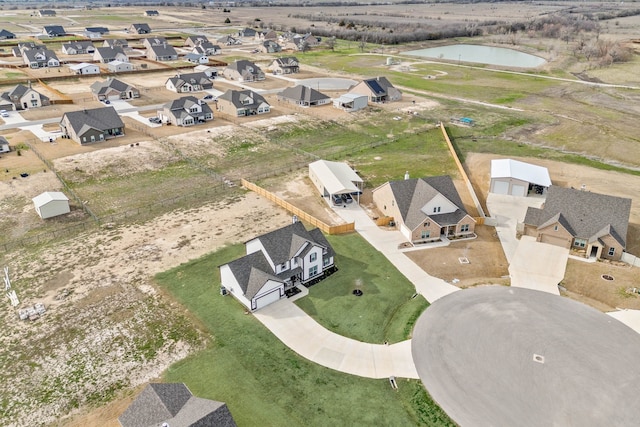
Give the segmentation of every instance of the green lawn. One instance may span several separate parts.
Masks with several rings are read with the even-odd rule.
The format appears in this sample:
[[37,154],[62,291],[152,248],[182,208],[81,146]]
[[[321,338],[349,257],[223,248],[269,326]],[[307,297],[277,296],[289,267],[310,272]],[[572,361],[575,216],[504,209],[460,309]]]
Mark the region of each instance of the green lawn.
[[212,337],[205,349],[170,367],[164,375],[164,380],[185,382],[195,395],[226,402],[239,426],[285,426],[374,425],[397,426],[419,425],[434,426],[454,426],[446,414],[431,400],[419,381],[401,379],[398,391],[391,390],[387,379],[373,380],[340,373],[317,365],[302,358],[287,348],[251,315],[245,315],[243,307],[230,296],[222,297],[218,292],[220,284],[216,267],[245,253],[243,245],[233,245],[156,276],[156,281],[189,311]]
[[[428,307],[428,303],[422,296],[412,297],[415,293],[415,288],[389,261],[358,234],[351,234],[340,236],[326,236],[336,252],[335,262],[340,271],[309,289],[310,295],[295,302],[296,304],[322,325],[333,332],[364,342],[379,343],[386,341],[393,343],[410,338],[413,324],[420,314]],[[357,288],[364,292],[360,298],[352,295],[352,291]]]

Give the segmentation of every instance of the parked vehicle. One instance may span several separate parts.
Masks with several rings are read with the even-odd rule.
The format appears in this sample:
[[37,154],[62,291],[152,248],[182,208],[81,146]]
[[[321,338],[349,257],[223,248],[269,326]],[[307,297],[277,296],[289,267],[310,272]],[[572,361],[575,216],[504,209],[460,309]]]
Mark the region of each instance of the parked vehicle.
[[207,96],[206,94],[203,98],[204,100],[208,100],[213,99],[213,95],[209,94]]
[[332,196],[334,206],[335,205],[342,205],[343,201],[341,196],[336,194]]
[[107,104],[111,104],[110,100],[106,99],[105,101],[104,99],[104,103]]
[[351,195],[347,193],[348,194],[342,194],[341,196],[344,202],[348,204],[353,202],[353,199]]

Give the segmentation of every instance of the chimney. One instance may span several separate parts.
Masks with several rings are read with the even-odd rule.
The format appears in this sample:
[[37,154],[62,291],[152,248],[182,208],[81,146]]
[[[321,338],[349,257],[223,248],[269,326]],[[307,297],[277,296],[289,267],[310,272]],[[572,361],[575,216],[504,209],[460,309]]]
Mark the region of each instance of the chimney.
[[410,178],[409,172],[407,171],[406,171],[404,176],[404,180],[409,180]]

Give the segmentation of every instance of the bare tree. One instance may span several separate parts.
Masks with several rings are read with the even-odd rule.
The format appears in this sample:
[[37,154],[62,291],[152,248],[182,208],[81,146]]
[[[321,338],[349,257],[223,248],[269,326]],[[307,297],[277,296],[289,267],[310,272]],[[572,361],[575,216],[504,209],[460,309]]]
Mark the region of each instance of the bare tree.
[[365,34],[363,34],[360,41],[359,42],[358,46],[361,52],[364,52],[366,48],[367,42],[367,35]]
[[335,51],[336,41],[336,40],[335,36],[324,39],[327,47],[328,48],[332,51]]

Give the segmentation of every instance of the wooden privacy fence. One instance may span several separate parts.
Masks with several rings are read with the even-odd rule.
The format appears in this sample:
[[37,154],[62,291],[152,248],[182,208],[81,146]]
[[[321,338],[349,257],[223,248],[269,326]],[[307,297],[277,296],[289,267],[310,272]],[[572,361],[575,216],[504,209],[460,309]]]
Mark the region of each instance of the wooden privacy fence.
[[274,194],[244,179],[241,179],[241,185],[246,188],[264,197],[282,207],[296,216],[301,220],[319,228],[319,229],[328,234],[342,234],[352,232],[355,230],[355,223],[346,223],[338,225],[330,225],[314,217],[288,202],[280,198]]

